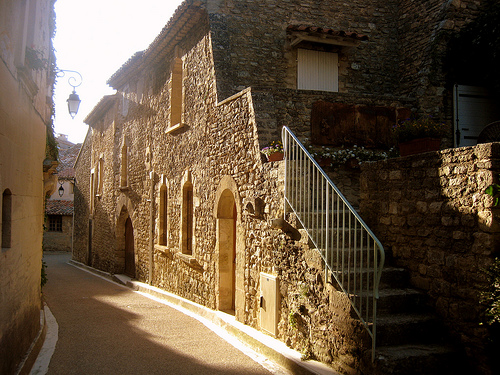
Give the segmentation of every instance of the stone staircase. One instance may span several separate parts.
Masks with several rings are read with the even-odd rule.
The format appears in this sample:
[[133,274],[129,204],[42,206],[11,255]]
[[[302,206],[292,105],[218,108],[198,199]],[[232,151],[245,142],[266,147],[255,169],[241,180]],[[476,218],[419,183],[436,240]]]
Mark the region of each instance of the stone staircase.
[[385,267],[382,277],[380,288],[380,297],[378,301],[377,340],[375,363],[371,364],[372,369],[366,373],[377,375],[398,374],[404,375],[463,374],[468,373],[465,363],[465,355],[455,346],[450,338],[444,325],[430,307],[427,295],[410,287],[408,272],[403,268]]

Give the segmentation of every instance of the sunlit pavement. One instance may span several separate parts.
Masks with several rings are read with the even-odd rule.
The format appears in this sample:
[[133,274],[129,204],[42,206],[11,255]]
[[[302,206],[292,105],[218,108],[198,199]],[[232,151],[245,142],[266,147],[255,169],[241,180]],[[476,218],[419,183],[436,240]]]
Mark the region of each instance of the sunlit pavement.
[[[69,253],[45,253],[44,258],[47,264],[48,282],[43,289],[44,298],[50,310],[47,319],[49,327],[46,342],[56,346],[51,357],[51,349],[43,348],[32,374],[198,374],[286,374],[283,369],[246,348],[241,348],[245,354],[199,321],[171,307],[133,291],[125,287],[68,264],[71,257]],[[43,362],[48,363],[48,372],[43,367]],[[52,323],[50,313],[54,316]]]

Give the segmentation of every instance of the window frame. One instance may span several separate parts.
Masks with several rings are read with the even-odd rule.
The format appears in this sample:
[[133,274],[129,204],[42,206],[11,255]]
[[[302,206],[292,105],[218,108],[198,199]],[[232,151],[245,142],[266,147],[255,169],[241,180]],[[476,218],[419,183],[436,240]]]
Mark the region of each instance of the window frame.
[[303,90],[316,91],[339,92],[339,54],[336,52],[332,52],[303,48],[297,48],[297,90]]
[[48,232],[54,232],[61,233],[63,232],[62,223],[62,215],[47,215],[48,224],[47,228]]

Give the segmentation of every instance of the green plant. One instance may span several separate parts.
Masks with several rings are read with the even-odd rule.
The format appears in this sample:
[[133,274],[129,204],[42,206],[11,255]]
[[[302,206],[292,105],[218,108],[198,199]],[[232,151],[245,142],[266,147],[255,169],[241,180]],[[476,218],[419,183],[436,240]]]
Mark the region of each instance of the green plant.
[[493,205],[496,206],[499,204],[500,196],[500,185],[496,183],[490,185],[485,189],[485,193],[493,197],[494,201]]
[[294,329],[297,329],[298,325],[298,317],[297,319],[298,314],[297,312],[291,311],[290,312],[288,318],[290,326]]
[[270,145],[262,149],[261,152],[262,153],[267,156],[279,152],[283,152],[283,146],[281,141],[273,141]]
[[31,69],[35,70],[39,70],[46,69],[48,65],[48,60],[43,58],[43,52],[36,49],[32,47],[26,47],[25,57],[26,63]]
[[490,325],[496,324],[500,324],[500,258],[496,258],[491,266],[485,271],[488,278],[488,286],[485,291],[481,292],[481,301],[486,307],[486,323]]
[[424,116],[426,117],[415,118],[410,118],[395,125],[392,130],[396,138],[400,143],[422,138],[442,138],[446,133],[446,127],[444,123],[436,121],[432,116]]
[[45,286],[48,280],[46,270],[47,266],[46,262],[42,260],[41,275],[41,287]]

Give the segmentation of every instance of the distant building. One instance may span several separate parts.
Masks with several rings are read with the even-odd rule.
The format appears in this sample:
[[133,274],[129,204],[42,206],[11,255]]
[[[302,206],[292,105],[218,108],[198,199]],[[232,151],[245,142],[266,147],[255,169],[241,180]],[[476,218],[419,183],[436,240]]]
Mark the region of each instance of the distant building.
[[51,38],[54,32],[54,0],[0,1],[0,195],[0,227],[1,239],[0,262],[0,374],[9,374],[30,371],[30,346],[39,339],[43,339],[41,323],[42,302],[41,295],[42,242],[43,232],[43,202],[46,194],[51,194],[56,185],[53,175],[57,164],[54,149],[47,147],[47,134],[52,135],[51,119],[52,115],[52,92],[54,80],[54,62]]
[[72,247],[73,219],[74,181],[74,164],[81,146],[81,144],[74,144],[67,140],[67,135],[59,134],[56,140],[58,145],[60,163],[57,168],[58,183],[55,192],[46,200],[46,219],[43,246],[44,250],[55,251],[70,251]]

